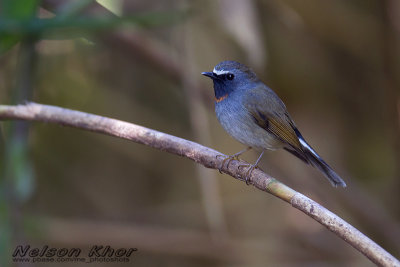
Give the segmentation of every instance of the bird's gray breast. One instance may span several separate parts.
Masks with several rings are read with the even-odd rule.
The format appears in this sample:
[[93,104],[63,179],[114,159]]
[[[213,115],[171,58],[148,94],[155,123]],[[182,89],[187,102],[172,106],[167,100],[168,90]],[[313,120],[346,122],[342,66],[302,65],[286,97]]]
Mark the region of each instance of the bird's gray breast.
[[246,109],[242,102],[243,98],[237,97],[233,94],[216,104],[215,109],[218,120],[222,126],[229,134],[240,142],[248,146],[258,149],[269,149],[274,150],[283,146],[281,142],[268,132],[255,123],[254,119]]

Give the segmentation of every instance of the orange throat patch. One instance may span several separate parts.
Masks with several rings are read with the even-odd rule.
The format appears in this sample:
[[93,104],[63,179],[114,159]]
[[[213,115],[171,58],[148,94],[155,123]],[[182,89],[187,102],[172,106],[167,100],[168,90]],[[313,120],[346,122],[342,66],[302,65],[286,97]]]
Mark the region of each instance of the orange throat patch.
[[215,97],[215,102],[218,103],[222,101],[228,97],[228,94],[226,94],[218,98]]

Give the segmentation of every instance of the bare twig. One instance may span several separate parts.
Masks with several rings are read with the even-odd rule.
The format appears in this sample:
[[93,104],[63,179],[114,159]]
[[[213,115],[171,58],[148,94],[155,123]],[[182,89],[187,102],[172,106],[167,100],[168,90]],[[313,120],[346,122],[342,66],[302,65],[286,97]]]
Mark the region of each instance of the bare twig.
[[[133,124],[114,119],[58,107],[33,103],[15,106],[0,105],[0,119],[17,119],[46,122],[64,125],[109,135],[129,140],[190,159],[209,168],[217,169],[222,162],[224,155],[214,150],[193,142],[150,129]],[[323,225],[362,253],[373,262],[382,266],[400,266],[400,262],[376,243],[367,237],[351,225],[336,215],[309,198],[292,189],[260,170],[256,169],[251,175],[251,184],[258,189],[269,193],[289,203]],[[241,181],[246,173],[246,168],[237,168],[244,162],[233,160],[229,166],[224,166],[221,171]]]

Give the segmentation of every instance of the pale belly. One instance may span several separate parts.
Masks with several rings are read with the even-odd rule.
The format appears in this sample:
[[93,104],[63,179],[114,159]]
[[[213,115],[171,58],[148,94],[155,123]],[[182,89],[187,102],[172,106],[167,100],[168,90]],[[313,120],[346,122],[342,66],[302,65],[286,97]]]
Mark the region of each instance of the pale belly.
[[257,149],[261,150],[266,149],[273,150],[284,147],[284,145],[281,141],[276,138],[271,134],[256,124],[251,116],[243,107],[231,105],[227,102],[223,101],[216,105],[215,110],[219,121],[223,128],[233,137],[240,142],[247,146]]

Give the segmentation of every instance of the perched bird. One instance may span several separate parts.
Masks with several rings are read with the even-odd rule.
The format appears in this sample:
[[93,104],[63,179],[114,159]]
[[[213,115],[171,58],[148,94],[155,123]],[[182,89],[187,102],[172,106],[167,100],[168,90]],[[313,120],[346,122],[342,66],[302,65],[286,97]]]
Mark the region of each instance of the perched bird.
[[233,159],[237,159],[239,155],[252,148],[262,151],[255,164],[249,166],[246,176],[246,183],[251,173],[257,166],[265,150],[274,150],[282,148],[291,153],[306,163],[315,167],[321,171],[335,187],[339,186],[346,187],[346,183],[331,168],[311,147],[304,139],[291,118],[282,100],[277,96],[275,92],[258,79],[255,73],[248,67],[240,63],[233,61],[223,61],[214,67],[213,72],[205,72],[201,73],[213,80],[215,96],[215,109],[218,120],[223,127],[229,134],[240,142],[249,147],[225,159],[220,167],[222,167],[228,159],[228,164]]

